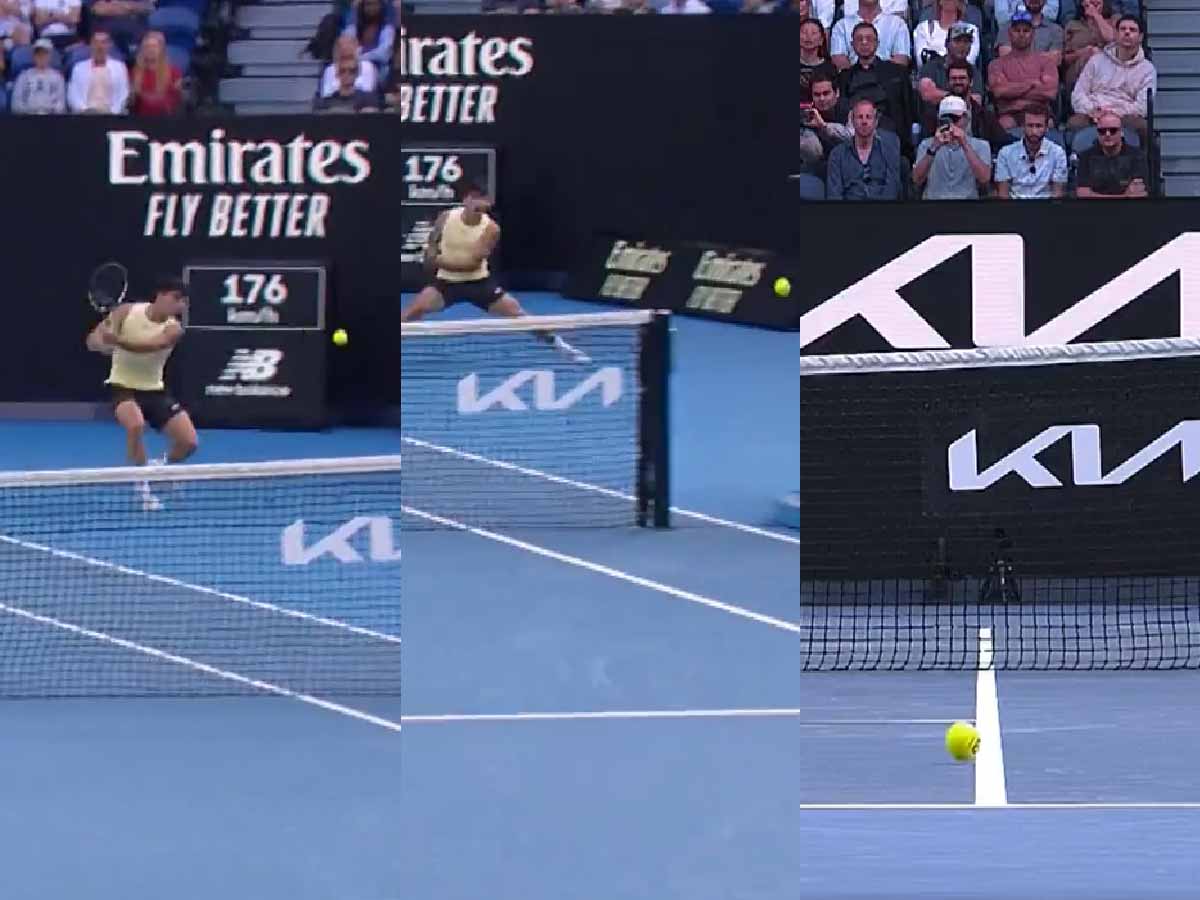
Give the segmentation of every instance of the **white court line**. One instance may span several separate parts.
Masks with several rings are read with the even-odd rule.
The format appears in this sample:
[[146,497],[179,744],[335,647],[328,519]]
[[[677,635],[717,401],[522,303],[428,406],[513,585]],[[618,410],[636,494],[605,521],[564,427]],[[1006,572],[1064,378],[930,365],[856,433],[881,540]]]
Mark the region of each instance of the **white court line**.
[[443,527],[468,533],[539,556],[619,580],[673,597],[797,634],[801,633],[800,625],[749,610],[635,575],[574,556],[562,553],[486,529],[474,527],[458,521],[402,505],[401,510],[409,515]]
[[0,611],[27,620],[142,654],[267,693],[294,700],[397,732],[401,731],[401,724],[366,712],[285,688],[275,684],[254,679],[146,645],[138,643],[0,602]]
[[466,723],[586,721],[591,720],[637,720],[773,718],[802,719],[797,724],[802,727],[870,726],[948,725],[956,720],[942,719],[804,719],[804,710],[796,708],[731,708],[727,709],[631,710],[494,713],[470,714],[408,715],[400,717],[403,724],[443,724]]
[[1003,806],[1007,804],[1007,797],[993,648],[992,632],[990,628],[981,628],[979,632],[979,666],[976,685],[976,727],[980,736],[980,746],[975,762],[975,804],[981,806]]
[[220,598],[241,605],[349,632],[357,635],[399,644],[400,637],[352,625],[348,623],[319,616],[238,595],[167,577],[88,556],[0,534],[0,542],[105,569],[166,585]]
[[[466,461],[478,463],[529,477],[536,478],[577,489],[636,503],[636,497],[615,490],[551,474],[537,469],[529,468],[409,437],[402,437],[403,443],[451,456]],[[798,537],[673,506],[670,512],[698,521],[739,531],[744,533],[798,546],[800,542]]]
[[793,718],[802,715],[802,710],[783,708],[765,708],[761,709],[708,709],[567,712],[486,714],[405,715],[400,718],[403,724],[442,724],[479,722],[484,723],[507,722],[543,722],[605,720],[657,720],[735,718]]
[[807,811],[871,811],[908,810],[912,811],[935,810],[963,810],[967,811],[1016,810],[1164,810],[1174,809],[1200,810],[1200,802],[1045,802],[1009,803],[1003,806],[982,806],[972,803],[881,803],[799,804],[798,808]]

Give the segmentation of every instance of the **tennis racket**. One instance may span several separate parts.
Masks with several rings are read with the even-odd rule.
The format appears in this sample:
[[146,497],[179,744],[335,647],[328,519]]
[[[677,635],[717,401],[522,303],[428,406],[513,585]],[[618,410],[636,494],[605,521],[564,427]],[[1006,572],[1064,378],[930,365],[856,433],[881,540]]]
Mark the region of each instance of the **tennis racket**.
[[107,315],[125,300],[129,285],[128,272],[120,262],[110,261],[102,264],[93,271],[89,280],[88,293],[89,301],[96,312]]

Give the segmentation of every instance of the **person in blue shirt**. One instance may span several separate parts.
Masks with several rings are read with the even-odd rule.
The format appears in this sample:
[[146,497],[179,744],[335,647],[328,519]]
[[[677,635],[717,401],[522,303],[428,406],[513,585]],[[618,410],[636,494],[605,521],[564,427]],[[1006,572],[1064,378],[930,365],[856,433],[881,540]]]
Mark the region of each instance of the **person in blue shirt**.
[[900,160],[899,141],[894,134],[879,131],[877,106],[871,99],[861,98],[852,105],[851,120],[854,133],[852,139],[835,147],[830,153],[827,164],[827,200],[897,200],[901,195]]

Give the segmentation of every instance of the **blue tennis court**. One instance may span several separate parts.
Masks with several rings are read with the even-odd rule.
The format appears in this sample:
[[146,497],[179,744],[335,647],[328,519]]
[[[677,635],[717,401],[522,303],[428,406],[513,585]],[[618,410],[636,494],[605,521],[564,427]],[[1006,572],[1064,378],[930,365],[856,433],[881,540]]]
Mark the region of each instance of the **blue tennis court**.
[[[799,382],[795,336],[676,320],[672,432],[677,527],[667,532],[633,527],[409,527],[406,513],[387,541],[369,522],[395,514],[397,499],[378,489],[321,492],[320,516],[277,495],[245,507],[250,523],[237,529],[215,515],[183,516],[192,488],[164,496],[164,521],[189,524],[147,531],[137,511],[107,525],[63,513],[58,550],[102,564],[12,546],[5,603],[60,619],[90,609],[89,598],[138,612],[115,637],[193,658],[224,647],[215,667],[256,678],[314,680],[321,671],[288,672],[287,659],[250,653],[255,634],[329,633],[314,620],[294,622],[303,633],[280,632],[275,612],[228,599],[300,602],[302,613],[385,634],[390,612],[350,596],[402,595],[402,697],[335,692],[336,710],[284,696],[227,697],[223,679],[127,648],[88,640],[40,637],[44,623],[3,619],[4,673],[40,660],[66,660],[53,673],[95,684],[104,671],[205,696],[120,699],[89,697],[0,701],[6,779],[0,834],[7,849],[5,897],[321,898],[327,900],[433,898],[772,900],[842,897],[1188,896],[1196,879],[1200,783],[1189,753],[1200,736],[1195,710],[1196,673],[995,673],[1006,807],[976,807],[978,767],[953,764],[940,746],[947,723],[979,715],[977,672],[802,673],[798,545],[770,522],[776,497],[795,488]],[[201,463],[392,455],[397,434],[355,429],[310,435],[220,431],[202,435]],[[121,447],[116,429],[104,423],[6,423],[0,468],[33,470],[112,464]],[[324,657],[332,672],[386,678],[393,657]],[[7,529],[24,544],[40,544],[35,515],[6,508]],[[284,532],[299,520],[308,524],[290,565]],[[537,313],[581,311],[569,303],[527,297]],[[346,537],[353,562],[331,533],[356,518],[368,520]],[[153,613],[165,603],[176,629],[164,636]],[[420,510],[438,498],[428,485]],[[179,629],[184,608],[198,615]]]

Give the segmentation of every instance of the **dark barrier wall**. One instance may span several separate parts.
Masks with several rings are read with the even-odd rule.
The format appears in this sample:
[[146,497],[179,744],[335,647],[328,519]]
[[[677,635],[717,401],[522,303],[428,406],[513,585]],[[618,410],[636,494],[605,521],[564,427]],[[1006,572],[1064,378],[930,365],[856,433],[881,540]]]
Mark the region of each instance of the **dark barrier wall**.
[[345,351],[330,352],[331,400],[344,406],[367,407],[398,403],[400,390],[398,354],[400,174],[400,129],[393,116],[172,120],[8,117],[0,128],[9,179],[0,241],[4,249],[3,284],[10,338],[0,388],[1,401],[84,401],[102,399],[108,361],[83,349],[84,335],[97,321],[85,298],[90,269],[108,258],[123,261],[131,271],[134,293],[145,292],[157,273],[179,273],[187,261],[214,259],[327,260],[332,271],[328,328],[345,327],[352,337]]
[[786,193],[798,135],[797,19],[766,16],[724,17],[509,17],[421,16],[406,20],[401,31],[404,73],[401,118],[406,144],[467,142],[498,147],[500,164],[498,204],[504,230],[503,251],[506,269],[529,271],[565,271],[596,230],[775,248],[795,210]]
[[828,204],[801,208],[792,231],[793,252],[811,263],[792,287],[801,304],[800,336],[804,354],[879,352],[895,349],[1062,343],[1200,334],[1200,201],[1178,200],[1098,206],[1085,201],[1004,203]]
[[929,577],[944,564],[952,575],[982,576],[1000,548],[995,529],[1002,529],[1012,546],[1004,550],[1019,575],[1069,575],[1073,576],[1195,574],[1200,546],[1200,355],[1174,358],[866,374],[802,375],[801,390],[805,432],[801,445],[801,552],[807,577]]

